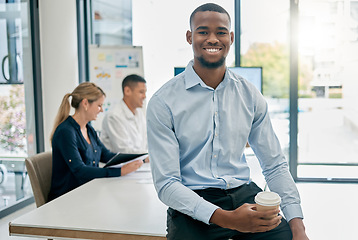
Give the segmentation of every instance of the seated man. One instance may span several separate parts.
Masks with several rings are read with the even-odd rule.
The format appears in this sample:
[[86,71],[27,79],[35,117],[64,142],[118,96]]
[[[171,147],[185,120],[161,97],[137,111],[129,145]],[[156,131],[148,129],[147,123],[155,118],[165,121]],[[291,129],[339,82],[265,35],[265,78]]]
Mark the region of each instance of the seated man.
[[[302,219],[303,215],[301,210],[299,193],[288,169],[288,165],[272,127],[268,112],[268,104],[255,86],[226,67],[226,60],[230,47],[234,40],[234,33],[230,31],[230,17],[226,10],[215,4],[207,3],[194,10],[190,18],[190,28],[186,35],[188,44],[192,45],[194,59],[187,64],[186,70],[163,85],[152,97],[148,105],[147,117],[149,154],[151,158],[151,165],[153,181],[161,201],[169,207],[167,213],[167,239],[172,240],[192,239],[199,240],[229,239],[308,240]],[[250,169],[245,158],[244,149],[248,141],[259,160],[267,183],[271,191],[278,193],[282,199],[281,208],[285,218],[279,215],[279,210],[257,211],[254,199],[255,195],[262,190],[250,180]]]
[[145,111],[143,108],[143,103],[146,97],[146,82],[144,78],[138,75],[132,74],[125,77],[122,83],[123,99],[110,110],[105,116],[102,123],[101,139],[105,146],[113,152],[138,153],[142,153],[147,152],[147,137],[146,132]]

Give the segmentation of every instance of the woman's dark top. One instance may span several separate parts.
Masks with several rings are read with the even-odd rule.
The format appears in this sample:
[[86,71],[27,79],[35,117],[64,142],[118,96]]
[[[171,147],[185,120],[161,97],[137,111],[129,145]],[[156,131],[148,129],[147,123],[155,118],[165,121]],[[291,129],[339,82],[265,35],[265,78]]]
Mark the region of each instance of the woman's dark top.
[[79,124],[70,116],[55,129],[52,141],[52,160],[53,164],[52,169],[52,179],[50,192],[48,197],[48,201],[52,200],[62,195],[95,178],[112,177],[116,177],[121,175],[121,168],[99,168],[99,162],[108,162],[109,159],[115,155],[106,148],[99,139],[96,132],[93,127],[87,124],[87,131],[91,144],[86,141],[81,132]]

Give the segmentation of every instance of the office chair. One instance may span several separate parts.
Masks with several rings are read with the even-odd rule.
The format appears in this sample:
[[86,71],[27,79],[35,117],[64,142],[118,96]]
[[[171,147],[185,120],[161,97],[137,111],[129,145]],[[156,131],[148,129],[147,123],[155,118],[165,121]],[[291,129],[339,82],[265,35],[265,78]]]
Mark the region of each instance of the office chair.
[[47,203],[48,198],[48,194],[50,190],[51,185],[52,171],[52,152],[43,152],[27,158],[25,160],[27,170],[32,188],[37,208]]

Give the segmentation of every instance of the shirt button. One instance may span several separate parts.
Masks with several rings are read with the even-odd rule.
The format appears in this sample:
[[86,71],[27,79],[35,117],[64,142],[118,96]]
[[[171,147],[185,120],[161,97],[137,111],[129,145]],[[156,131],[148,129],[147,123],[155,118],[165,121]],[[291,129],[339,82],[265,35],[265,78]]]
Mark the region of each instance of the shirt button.
[[71,162],[71,159],[69,159],[69,162]]
[[219,136],[217,135],[219,134],[215,133],[215,137]]
[[215,158],[218,156],[216,155],[212,156]]
[[96,152],[97,152],[97,150],[93,151]]
[[215,113],[216,117],[218,114],[217,110]]
[[214,176],[217,178],[219,178],[219,176],[217,175]]
[[95,161],[93,161],[93,164],[95,164]]

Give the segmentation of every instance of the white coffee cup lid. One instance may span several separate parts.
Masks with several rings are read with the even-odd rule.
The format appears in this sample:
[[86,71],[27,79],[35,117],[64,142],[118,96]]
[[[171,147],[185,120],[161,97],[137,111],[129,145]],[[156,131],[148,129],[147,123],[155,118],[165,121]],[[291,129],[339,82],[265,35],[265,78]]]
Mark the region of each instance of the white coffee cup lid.
[[275,206],[280,204],[281,203],[281,199],[279,195],[277,193],[273,192],[263,191],[264,192],[259,192],[255,197],[255,202],[263,206]]

